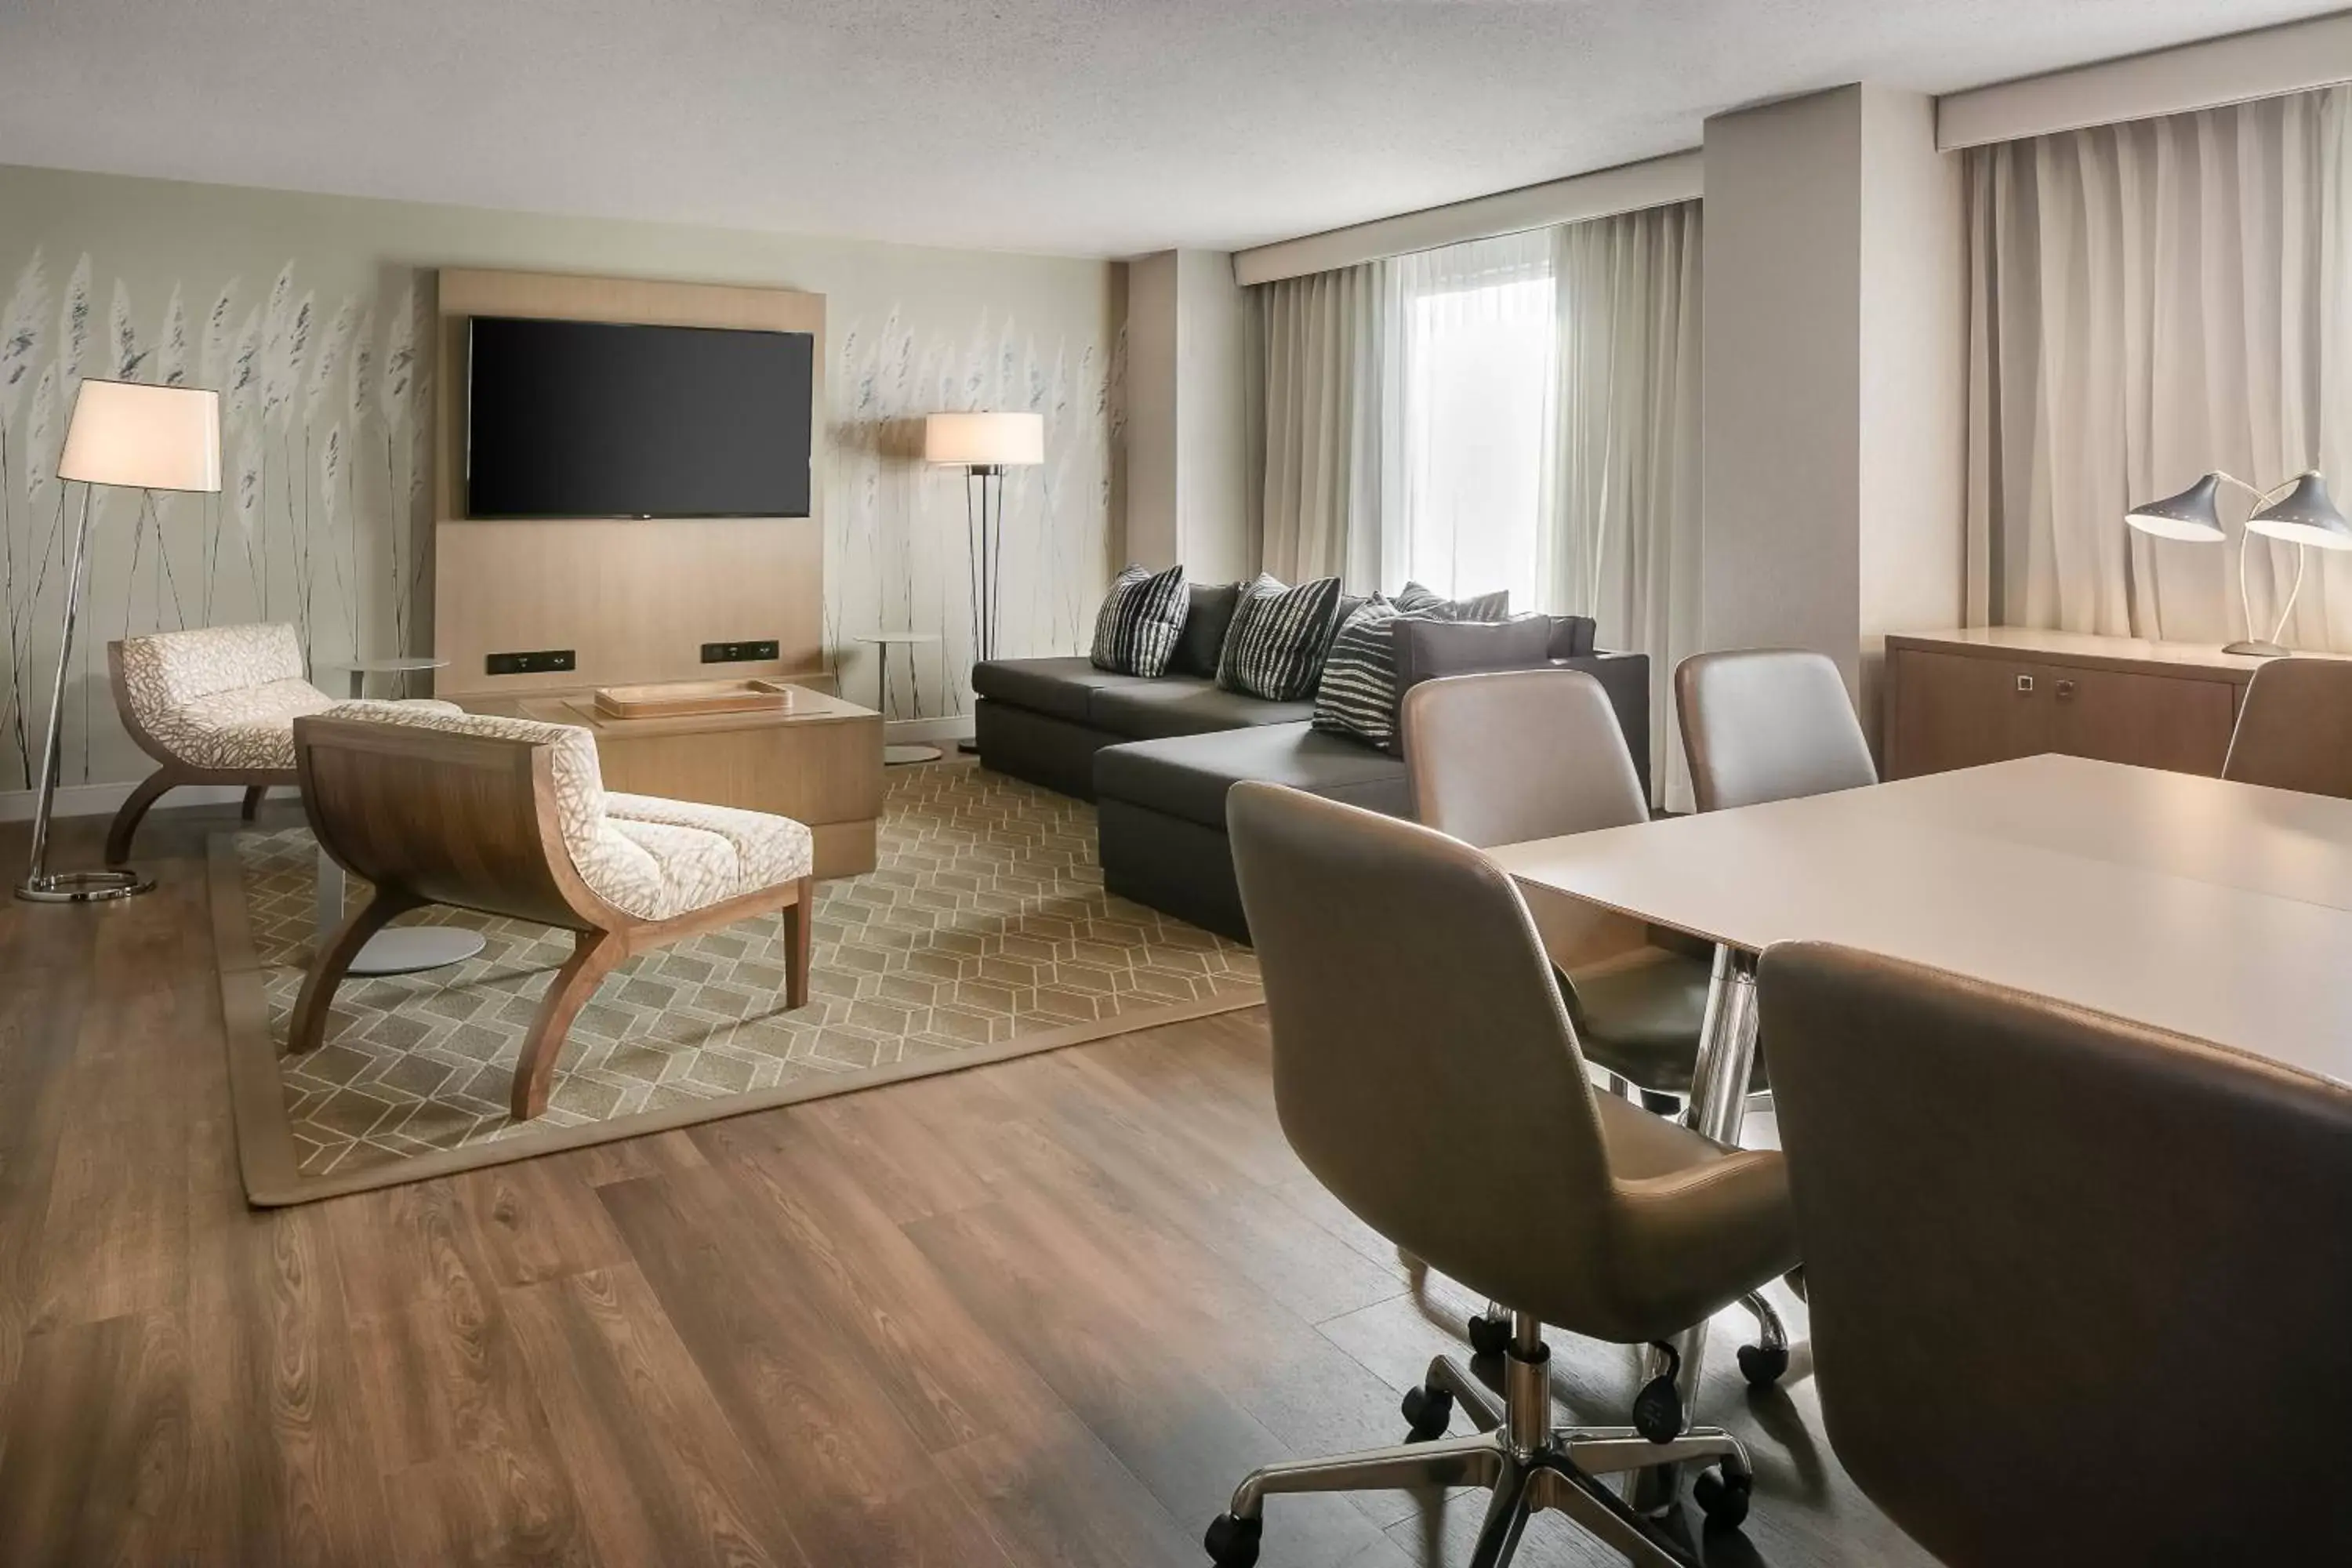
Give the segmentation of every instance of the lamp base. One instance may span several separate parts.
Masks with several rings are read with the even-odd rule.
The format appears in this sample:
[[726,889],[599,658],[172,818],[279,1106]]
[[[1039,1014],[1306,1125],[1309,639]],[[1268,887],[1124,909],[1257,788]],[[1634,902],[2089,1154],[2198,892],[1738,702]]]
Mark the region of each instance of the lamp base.
[[2226,654],[2263,658],[2289,657],[2292,650],[2272,642],[2243,640],[2224,645],[2221,650]]
[[15,887],[15,897],[21,900],[38,903],[70,904],[114,901],[152,892],[156,885],[153,879],[130,870],[61,871],[26,879]]

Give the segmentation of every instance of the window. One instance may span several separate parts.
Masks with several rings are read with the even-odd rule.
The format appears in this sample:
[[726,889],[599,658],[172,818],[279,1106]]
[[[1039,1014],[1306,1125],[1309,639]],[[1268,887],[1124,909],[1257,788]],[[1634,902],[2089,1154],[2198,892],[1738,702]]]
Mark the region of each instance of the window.
[[1402,344],[1397,390],[1402,401],[1403,526],[1392,532],[1383,577],[1391,585],[1412,579],[1449,596],[1508,588],[1514,610],[1546,608],[1540,569],[1547,448],[1553,406],[1555,296],[1549,234],[1539,232],[1452,247],[1402,258],[1394,266]]

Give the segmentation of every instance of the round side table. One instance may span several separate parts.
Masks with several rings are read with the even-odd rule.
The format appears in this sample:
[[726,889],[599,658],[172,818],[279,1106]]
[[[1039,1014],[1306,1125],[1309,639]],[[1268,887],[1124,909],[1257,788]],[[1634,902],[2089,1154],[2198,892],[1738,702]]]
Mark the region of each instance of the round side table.
[[[367,942],[347,972],[352,975],[377,976],[418,973],[457,963],[480,952],[487,943],[481,933],[456,927],[414,926],[388,928]],[[316,928],[322,942],[331,936],[343,919],[346,878],[342,868],[321,849],[317,859]],[[356,660],[348,665],[350,698],[362,699],[368,675],[401,675],[445,668],[449,661],[428,657]]]
[[[938,643],[942,639],[935,634],[879,631],[857,636],[852,640],[877,647],[877,710],[887,712],[889,651],[892,647],[909,647]],[[938,761],[943,753],[939,747],[917,744],[885,744],[884,758],[886,765],[900,765]]]

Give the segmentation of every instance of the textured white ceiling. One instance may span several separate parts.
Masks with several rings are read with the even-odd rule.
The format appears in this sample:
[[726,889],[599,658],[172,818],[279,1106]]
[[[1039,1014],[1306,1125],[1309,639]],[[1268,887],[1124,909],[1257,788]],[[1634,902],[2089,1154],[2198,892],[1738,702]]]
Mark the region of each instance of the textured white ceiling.
[[0,161],[326,192],[1024,250],[1120,256],[1182,245],[1232,249],[1694,146],[1708,112],[1857,79],[1938,92],[2340,8],[2345,0],[0,0]]

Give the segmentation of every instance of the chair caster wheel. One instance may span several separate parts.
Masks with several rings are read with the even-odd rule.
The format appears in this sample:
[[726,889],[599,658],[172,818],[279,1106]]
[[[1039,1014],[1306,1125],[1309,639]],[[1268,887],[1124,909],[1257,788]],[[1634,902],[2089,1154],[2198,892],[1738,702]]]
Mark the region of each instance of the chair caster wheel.
[[1263,1521],[1258,1519],[1240,1519],[1229,1513],[1218,1516],[1204,1532],[1203,1546],[1215,1568],[1251,1568],[1258,1561]]
[[1654,1443],[1670,1443],[1685,1430],[1685,1411],[1675,1383],[1681,1359],[1673,1347],[1661,1342],[1653,1347],[1663,1352],[1667,1359],[1666,1369],[1639,1390],[1633,1406],[1633,1425],[1642,1436]]
[[1449,1389],[1424,1387],[1410,1389],[1401,1401],[1401,1411],[1408,1425],[1407,1442],[1426,1442],[1444,1436],[1449,1426],[1454,1402]]
[[1693,1485],[1693,1499],[1705,1515],[1708,1530],[1727,1531],[1738,1530],[1748,1517],[1752,1489],[1752,1476],[1712,1469],[1700,1474]]
[[1511,1327],[1507,1318],[1478,1313],[1467,1319],[1467,1335],[1474,1354],[1484,1357],[1503,1355],[1508,1349],[1511,1337]]
[[1774,1385],[1787,1371],[1790,1360],[1788,1347],[1759,1344],[1741,1347],[1737,1352],[1738,1363],[1747,1382],[1751,1387],[1763,1388]]

